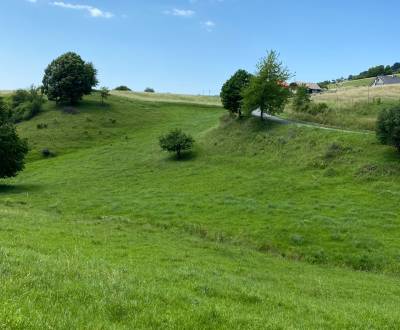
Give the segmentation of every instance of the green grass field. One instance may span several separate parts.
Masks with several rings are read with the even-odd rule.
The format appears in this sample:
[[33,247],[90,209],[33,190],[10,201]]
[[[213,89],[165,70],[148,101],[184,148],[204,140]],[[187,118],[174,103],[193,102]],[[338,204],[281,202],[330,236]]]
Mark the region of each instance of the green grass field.
[[[106,106],[100,106],[98,94],[85,99],[75,115],[64,114],[49,101],[44,113],[18,127],[21,136],[28,138],[32,148],[26,170],[17,178],[4,181],[0,188],[1,328],[176,329],[366,329],[394,329],[400,327],[399,250],[400,221],[398,201],[400,158],[391,148],[378,145],[373,134],[354,134],[261,123],[259,119],[235,121],[223,116],[225,111],[206,100],[189,103],[146,101],[128,97],[112,96]],[[193,154],[178,162],[159,150],[157,137],[173,128],[181,128],[194,136],[197,142]],[[44,160],[40,153],[46,147],[58,155]],[[36,129],[39,123],[47,123],[48,129]]]

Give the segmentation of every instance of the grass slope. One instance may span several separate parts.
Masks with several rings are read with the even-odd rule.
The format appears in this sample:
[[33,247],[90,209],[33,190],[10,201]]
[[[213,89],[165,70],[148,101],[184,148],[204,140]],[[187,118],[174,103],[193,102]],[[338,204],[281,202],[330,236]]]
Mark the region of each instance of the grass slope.
[[125,97],[140,101],[166,102],[179,103],[198,104],[219,106],[221,105],[221,101],[219,96],[213,96],[191,95],[182,94],[160,93],[148,93],[128,91],[115,91],[115,90],[111,92],[113,95]]
[[313,95],[312,100],[318,103],[324,102],[329,106],[330,110],[316,115],[312,115],[305,113],[297,113],[292,110],[290,104],[286,110],[286,116],[296,119],[306,121],[319,123],[325,125],[348,129],[359,130],[375,130],[377,116],[381,110],[390,106],[398,105],[400,100],[400,85],[392,85],[373,88],[363,87],[343,88],[336,91],[328,91],[317,95]]
[[[373,137],[286,126],[260,124],[258,120],[235,122],[225,119],[217,129],[218,119],[223,112],[219,107],[179,103],[145,102],[112,96],[108,107],[101,107],[96,96],[86,99],[76,115],[63,114],[49,102],[45,113],[19,126],[20,134],[29,138],[33,146],[26,172],[0,187],[1,297],[0,326],[6,328],[226,328],[353,328],[396,328],[400,326],[398,285],[399,261],[398,156],[389,148],[378,146]],[[157,137],[169,129],[180,127],[194,135],[197,145],[193,155],[180,162],[159,151]],[[53,149],[59,156],[49,159],[40,159],[39,152],[43,147]],[[48,129],[37,130],[37,123],[48,123]],[[376,273],[357,272],[352,269],[373,271]]]

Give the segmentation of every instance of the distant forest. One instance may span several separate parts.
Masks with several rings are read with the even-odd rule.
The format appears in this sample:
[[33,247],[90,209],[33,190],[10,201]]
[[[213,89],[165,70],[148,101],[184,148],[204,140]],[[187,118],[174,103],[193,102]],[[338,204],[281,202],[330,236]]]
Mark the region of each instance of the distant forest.
[[[351,75],[346,79],[349,80],[355,80],[375,77],[383,75],[388,75],[400,73],[400,63],[396,61],[392,66],[388,65],[380,65],[372,67],[367,70],[360,73],[356,75]],[[319,84],[322,88],[326,88],[329,84],[339,83],[344,81],[347,80],[343,77],[342,77],[335,80],[327,80],[319,83]]]

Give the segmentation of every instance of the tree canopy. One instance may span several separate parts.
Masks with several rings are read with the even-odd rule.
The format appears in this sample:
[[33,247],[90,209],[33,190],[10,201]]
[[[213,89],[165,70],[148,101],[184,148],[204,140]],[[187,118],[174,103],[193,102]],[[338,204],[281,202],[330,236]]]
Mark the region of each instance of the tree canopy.
[[49,99],[58,102],[56,103],[66,102],[73,104],[81,100],[84,95],[88,95],[92,92],[92,88],[98,84],[97,77],[96,78],[97,72],[92,63],[85,63],[77,53],[69,52],[52,61],[46,69],[43,81],[43,90]]
[[241,69],[236,72],[230,79],[226,81],[221,90],[220,96],[223,104],[224,108],[231,112],[231,113],[241,115],[241,110],[243,98],[243,91],[249,86],[252,75],[246,71]]
[[282,112],[289,99],[291,94],[286,82],[291,76],[288,70],[279,59],[278,53],[274,51],[270,51],[267,56],[260,61],[257,66],[257,73],[251,80],[249,86],[244,90],[243,97],[244,107],[248,113],[258,108],[261,112],[261,119],[263,119],[263,114],[265,113],[273,114]]

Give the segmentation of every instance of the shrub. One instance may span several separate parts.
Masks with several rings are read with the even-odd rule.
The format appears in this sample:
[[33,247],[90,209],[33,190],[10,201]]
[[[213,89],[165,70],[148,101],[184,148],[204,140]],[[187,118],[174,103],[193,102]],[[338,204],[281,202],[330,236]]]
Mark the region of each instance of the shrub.
[[155,90],[152,88],[149,87],[145,89],[144,92],[149,93],[155,93]]
[[102,102],[103,106],[104,104],[104,100],[108,98],[110,95],[110,90],[106,87],[102,87],[100,90],[100,94]]
[[120,91],[131,91],[131,89],[129,87],[122,85],[117,87],[113,90]]
[[233,114],[237,114],[241,117],[241,110],[243,97],[242,94],[244,90],[248,87],[252,76],[251,74],[244,70],[239,70],[227,81],[226,81],[221,90],[220,96],[224,108],[231,112]]
[[308,107],[307,112],[312,115],[316,115],[325,113],[329,112],[330,108],[329,107],[326,103],[319,103],[311,102]]
[[41,151],[43,157],[47,158],[51,157],[55,157],[55,153],[46,148],[47,149],[43,149],[42,152]]
[[44,123],[40,123],[38,124],[37,125],[37,129],[44,129],[48,128],[48,125]]
[[28,90],[17,90],[11,97],[11,118],[13,122],[19,122],[24,120],[28,120],[34,117],[42,111],[42,107],[45,101],[40,89],[34,86],[30,86],[32,87]]
[[400,153],[400,104],[391,108],[385,109],[381,111],[378,117],[376,128],[376,132],[377,138],[381,144],[394,146]]
[[1,125],[9,121],[11,116],[10,110],[7,104],[5,103],[3,98],[1,96],[0,98],[0,125]]
[[178,158],[181,158],[182,151],[187,151],[192,149],[194,143],[194,139],[190,136],[184,133],[180,129],[176,129],[171,131],[167,134],[159,138],[159,143],[162,150],[170,152],[175,152]]
[[309,109],[312,101],[311,100],[311,96],[309,92],[307,87],[305,85],[302,85],[298,86],[294,94],[292,102],[293,108],[296,112],[308,112]]
[[0,123],[0,178],[14,177],[19,172],[23,170],[25,163],[25,157],[28,151],[28,145],[26,141],[19,138],[15,127],[12,123],[8,122]]
[[96,76],[97,72],[92,63],[85,63],[77,53],[69,52],[57,58],[46,68],[43,80],[43,90],[49,99],[57,102],[58,103],[66,102],[73,104],[81,100],[84,95],[89,95],[92,91],[92,87],[96,86],[98,83]]

